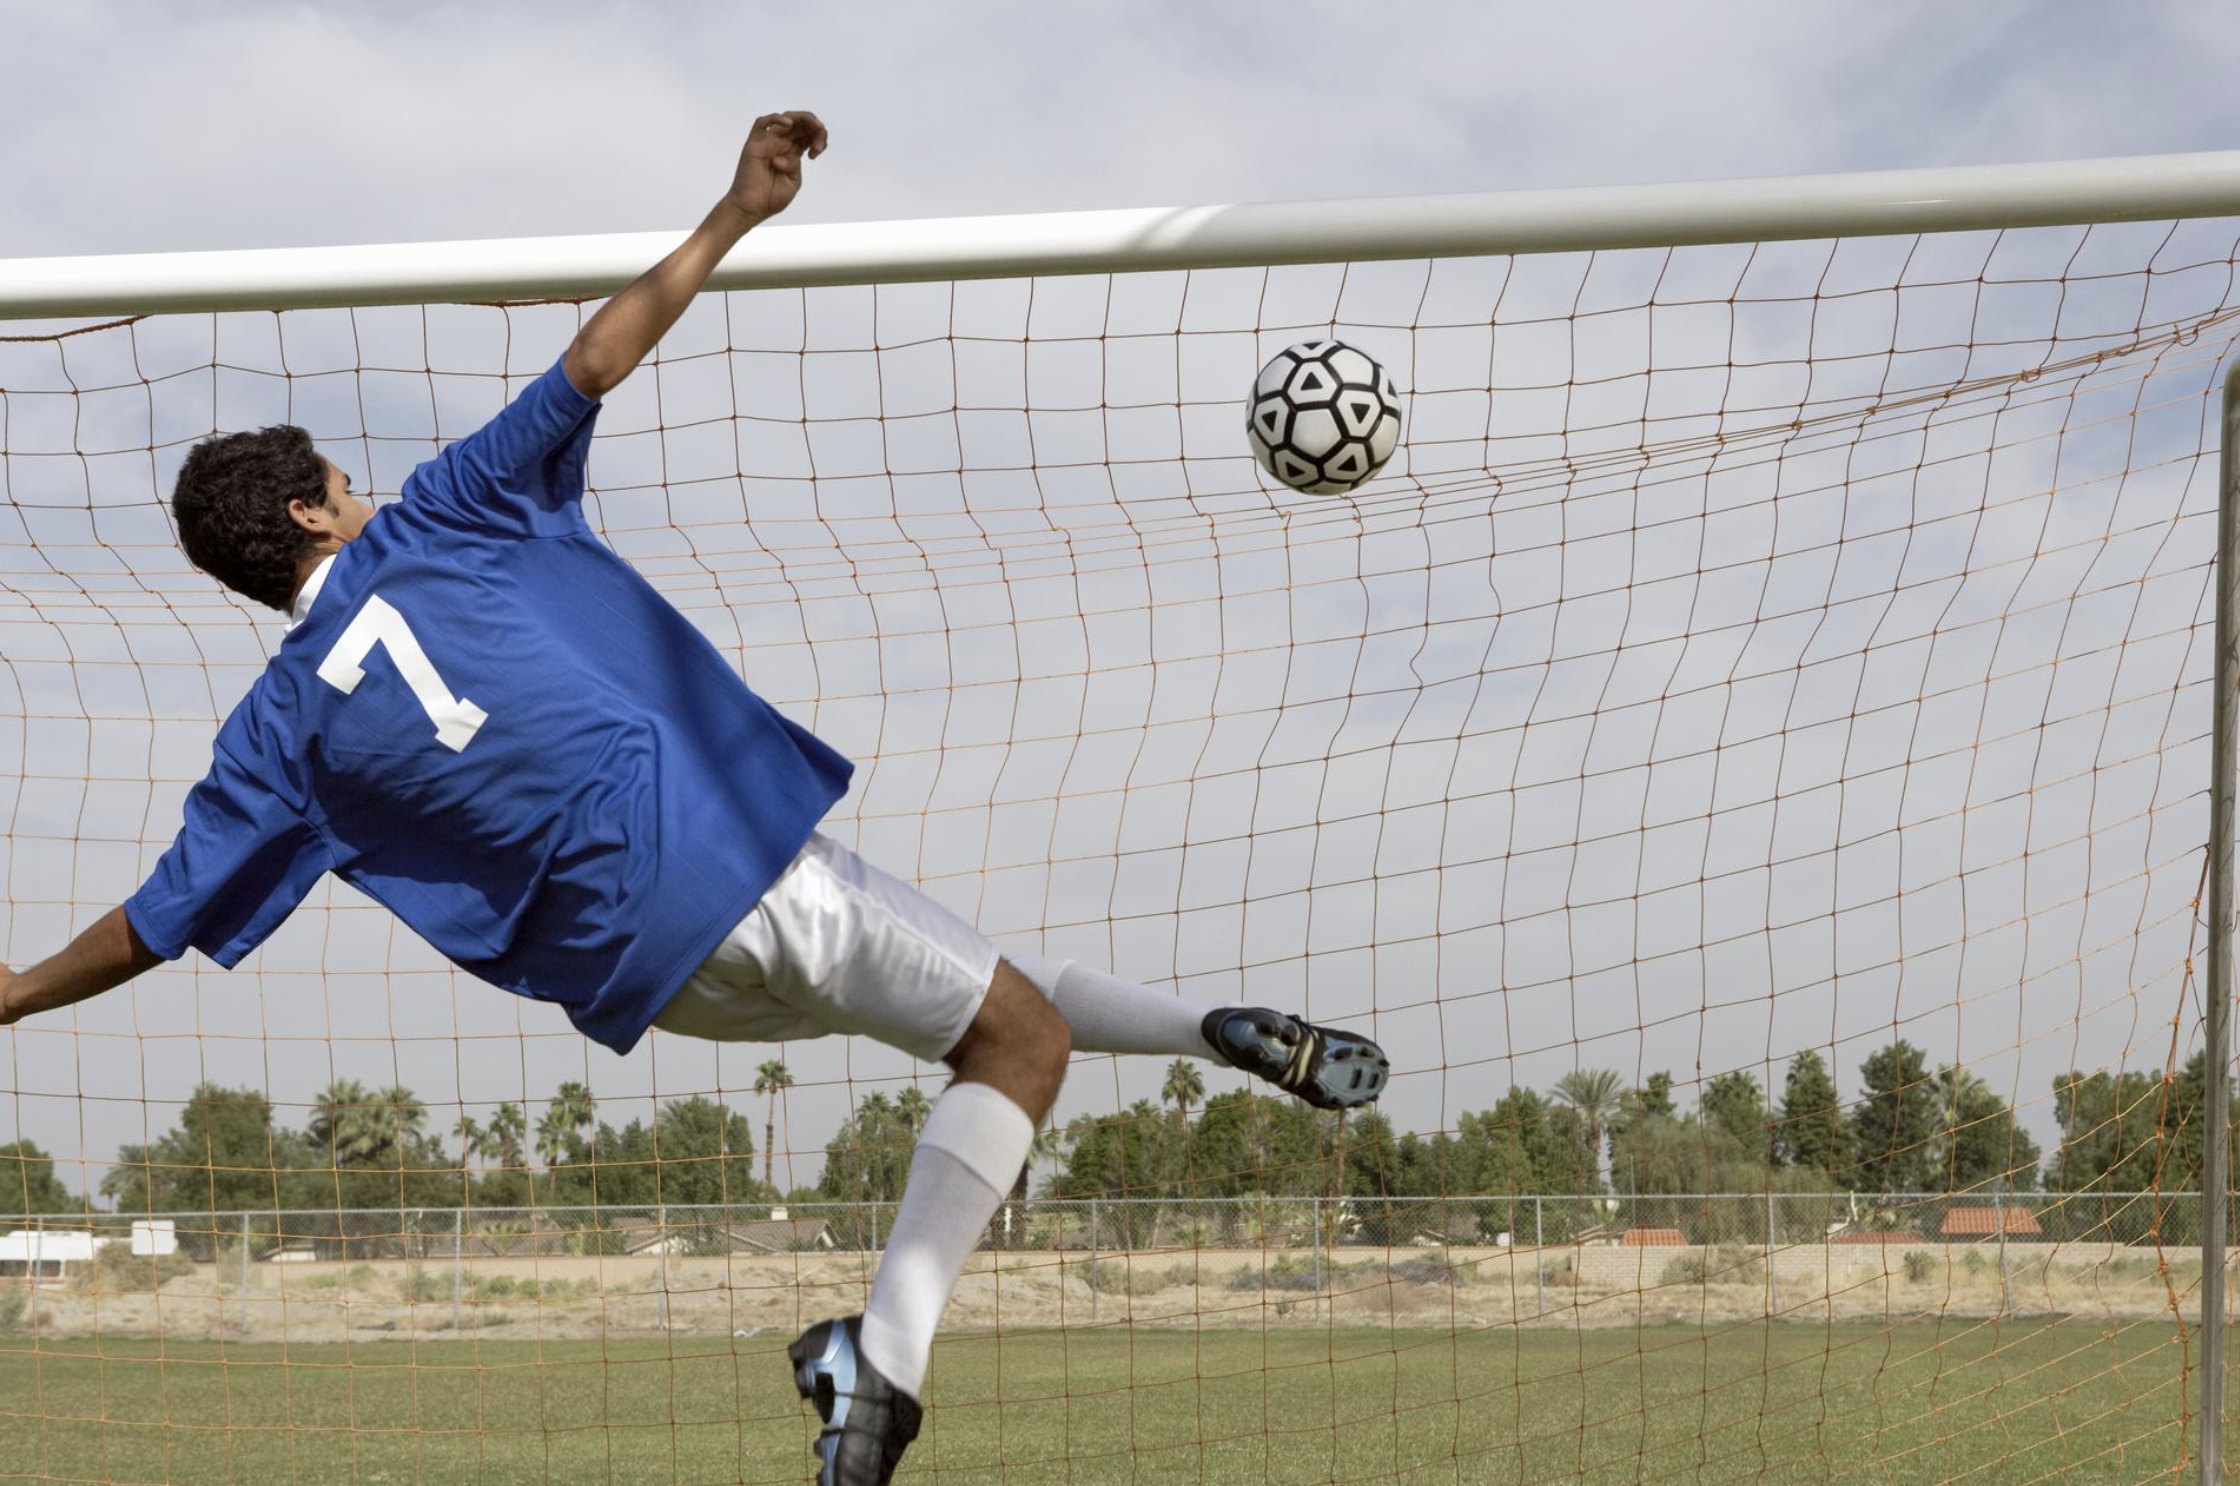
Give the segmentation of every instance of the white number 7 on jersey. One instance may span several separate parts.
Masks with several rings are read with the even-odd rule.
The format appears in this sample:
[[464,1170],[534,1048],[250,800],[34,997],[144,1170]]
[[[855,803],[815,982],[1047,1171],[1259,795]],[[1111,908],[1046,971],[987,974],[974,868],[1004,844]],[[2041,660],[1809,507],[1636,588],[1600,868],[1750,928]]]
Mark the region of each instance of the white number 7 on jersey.
[[465,697],[455,697],[435,669],[400,612],[377,595],[370,596],[321,663],[316,674],[345,695],[353,693],[366,674],[362,665],[376,643],[384,646],[396,668],[436,728],[437,740],[455,752],[464,749],[487,719],[487,714]]

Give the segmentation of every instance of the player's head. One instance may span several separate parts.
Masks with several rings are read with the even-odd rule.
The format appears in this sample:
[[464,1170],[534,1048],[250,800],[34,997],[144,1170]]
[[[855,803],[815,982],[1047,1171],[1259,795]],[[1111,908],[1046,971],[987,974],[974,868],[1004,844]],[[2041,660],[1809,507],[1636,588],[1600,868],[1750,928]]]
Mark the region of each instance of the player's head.
[[349,490],[347,475],[316,452],[310,437],[300,426],[284,425],[209,439],[192,449],[176,481],[172,503],[181,543],[191,562],[230,588],[272,608],[286,610],[295,591],[302,559],[354,539],[372,512]]

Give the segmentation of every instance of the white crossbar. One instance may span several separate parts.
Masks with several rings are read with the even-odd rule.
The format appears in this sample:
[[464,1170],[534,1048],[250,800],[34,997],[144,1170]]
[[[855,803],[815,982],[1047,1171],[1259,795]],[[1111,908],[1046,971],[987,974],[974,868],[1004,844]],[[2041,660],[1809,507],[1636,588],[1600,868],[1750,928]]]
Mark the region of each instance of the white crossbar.
[[[2147,157],[1662,185],[770,227],[749,237],[712,276],[711,288],[742,289],[1483,255],[1962,230],[2054,224],[2240,215],[2240,150]],[[0,319],[91,317],[165,312],[596,297],[614,292],[675,244],[681,231],[551,238],[94,257],[0,260]]]

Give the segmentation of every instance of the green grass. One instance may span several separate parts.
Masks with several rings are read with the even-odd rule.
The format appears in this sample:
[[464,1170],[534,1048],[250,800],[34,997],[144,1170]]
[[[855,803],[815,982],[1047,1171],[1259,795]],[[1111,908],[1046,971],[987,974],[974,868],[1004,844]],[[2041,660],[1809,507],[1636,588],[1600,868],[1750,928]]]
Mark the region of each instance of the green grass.
[[[904,1474],[940,1486],[1282,1486],[1374,1480],[1454,1486],[1518,1483],[1723,1483],[2132,1482],[2171,1478],[2191,1389],[2175,1327],[2011,1324],[1886,1329],[1802,1326],[1478,1332],[1206,1332],[1079,1330],[946,1339],[937,1352],[935,1410]],[[809,1427],[787,1379],[780,1335],[538,1345],[455,1342],[303,1346],[0,1340],[0,1481],[267,1483],[615,1483],[795,1482],[807,1474]]]

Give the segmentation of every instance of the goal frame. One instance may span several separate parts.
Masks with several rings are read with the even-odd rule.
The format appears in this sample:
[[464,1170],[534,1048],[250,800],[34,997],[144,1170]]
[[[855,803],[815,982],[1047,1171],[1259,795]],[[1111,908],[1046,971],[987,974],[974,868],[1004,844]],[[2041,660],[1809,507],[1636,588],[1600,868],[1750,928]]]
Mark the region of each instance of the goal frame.
[[[722,291],[1542,253],[1884,235],[2240,215],[2240,150],[2138,157],[1628,186],[761,227],[743,240],[708,277],[707,290]],[[676,244],[683,232],[0,260],[0,320],[603,297],[621,288]]]
[[[767,227],[749,236],[711,274],[707,288],[722,291],[1544,253],[2240,216],[2240,150],[2138,157],[1652,185]],[[615,292],[674,244],[679,233],[633,233],[521,239],[0,260],[0,323],[327,307],[595,299]],[[2202,1319],[2198,1480],[2220,1482],[2228,1247],[2235,735],[2240,639],[2240,362],[2224,378],[2221,408],[2206,928]]]

